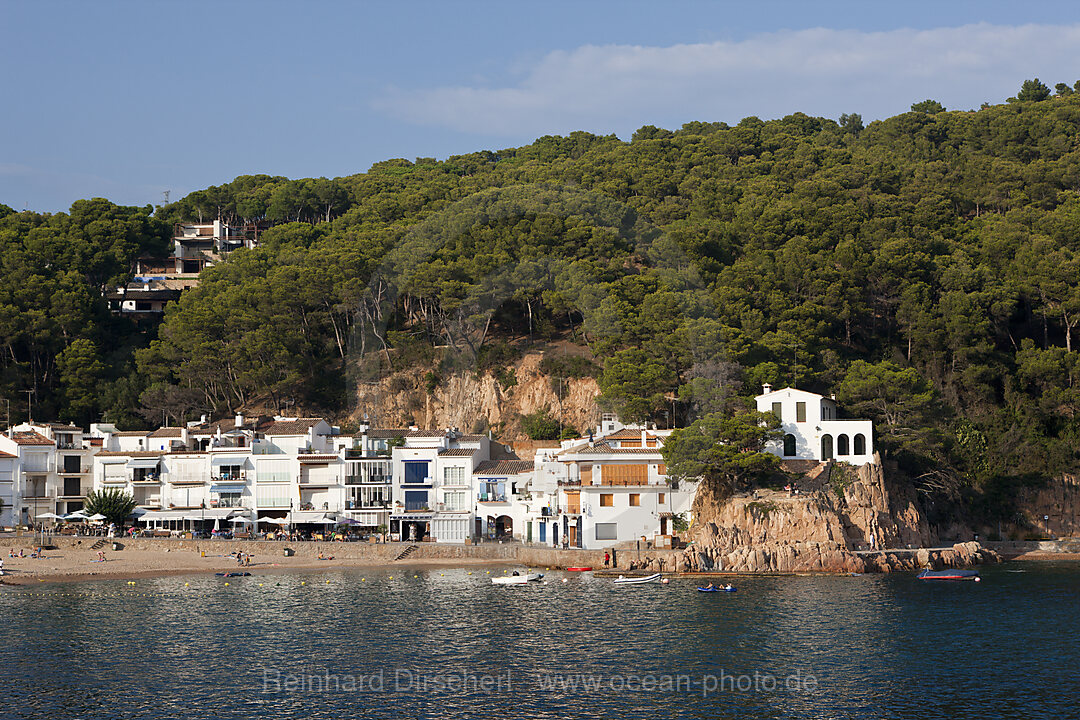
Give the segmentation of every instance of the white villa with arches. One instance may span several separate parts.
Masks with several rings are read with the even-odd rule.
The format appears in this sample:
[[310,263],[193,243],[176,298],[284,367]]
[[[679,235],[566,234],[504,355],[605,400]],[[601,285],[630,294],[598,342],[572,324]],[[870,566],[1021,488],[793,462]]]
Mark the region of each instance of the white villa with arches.
[[871,420],[838,419],[838,407],[835,399],[789,387],[775,391],[766,383],[762,394],[755,398],[759,412],[772,412],[781,420],[784,438],[772,445],[766,449],[784,459],[824,461],[835,460],[860,465],[873,462],[873,429]]

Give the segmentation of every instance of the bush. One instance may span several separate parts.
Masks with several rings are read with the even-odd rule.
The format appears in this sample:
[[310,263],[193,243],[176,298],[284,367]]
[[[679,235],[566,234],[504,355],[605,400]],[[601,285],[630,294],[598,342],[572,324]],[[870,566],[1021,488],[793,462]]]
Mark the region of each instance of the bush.
[[495,375],[495,378],[501,388],[505,391],[517,385],[518,383],[515,370],[512,368],[504,368],[497,371]]
[[548,413],[547,409],[521,416],[521,429],[531,440],[554,440],[560,437],[560,423]]
[[484,345],[477,353],[476,362],[478,376],[487,370],[504,369],[513,364],[521,357],[521,352],[504,341],[493,341]]
[[539,366],[541,373],[556,378],[570,378],[597,377],[600,369],[596,364],[586,357],[573,355],[545,355]]

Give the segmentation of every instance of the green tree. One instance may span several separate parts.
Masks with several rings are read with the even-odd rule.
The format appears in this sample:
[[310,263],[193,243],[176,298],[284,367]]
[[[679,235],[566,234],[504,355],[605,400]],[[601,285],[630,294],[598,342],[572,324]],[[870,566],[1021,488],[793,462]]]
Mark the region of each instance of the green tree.
[[753,408],[751,402],[744,402],[742,408],[733,414],[711,413],[684,428],[675,430],[665,442],[662,450],[669,476],[678,479],[700,478],[716,490],[728,492],[744,489],[775,472],[779,466],[779,457],[764,451],[768,443],[778,441],[782,434],[779,420],[773,413],[762,413]]
[[1009,99],[1009,102],[1038,102],[1048,99],[1051,95],[1051,90],[1037,78],[1029,79],[1024,81],[1016,97]]
[[668,406],[667,394],[674,390],[675,376],[671,370],[658,360],[648,357],[644,351],[635,347],[615,352],[607,361],[599,381],[602,394],[598,401],[604,407],[617,413],[621,420],[628,423],[640,423],[663,414]]
[[840,127],[846,132],[857,136],[864,128],[863,121],[860,114],[855,113],[849,114],[840,114],[839,122]]
[[97,346],[91,339],[80,338],[75,340],[59,354],[56,360],[63,400],[69,413],[81,424],[86,425],[96,414],[101,406],[102,379],[106,369]]
[[546,408],[521,416],[521,429],[531,440],[554,440],[560,438],[561,428],[558,419],[551,416]]
[[912,104],[910,108],[911,112],[921,113],[931,115],[943,112],[947,109],[939,102],[931,99],[926,99]]
[[85,512],[91,515],[96,514],[104,515],[107,521],[122,527],[128,517],[136,507],[136,502],[132,495],[118,488],[92,490],[87,496],[84,507]]

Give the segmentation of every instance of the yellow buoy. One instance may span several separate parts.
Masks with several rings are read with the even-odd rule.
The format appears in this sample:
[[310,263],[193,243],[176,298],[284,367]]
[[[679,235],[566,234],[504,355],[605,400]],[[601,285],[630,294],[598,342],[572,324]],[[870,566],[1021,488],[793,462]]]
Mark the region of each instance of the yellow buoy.
[[229,586],[230,584],[231,583],[225,582],[225,586]]
[[189,586],[189,583],[184,583],[184,586],[187,587]]
[[326,584],[328,584],[331,582],[328,580],[326,580]]
[[301,584],[302,586],[306,585],[306,581],[302,581]]

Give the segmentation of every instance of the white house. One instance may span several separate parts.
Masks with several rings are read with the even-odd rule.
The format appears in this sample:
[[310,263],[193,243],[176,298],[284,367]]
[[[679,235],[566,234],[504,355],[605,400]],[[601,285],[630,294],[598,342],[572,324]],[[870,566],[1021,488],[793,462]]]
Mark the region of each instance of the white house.
[[20,524],[34,523],[37,516],[44,513],[67,514],[83,508],[86,495],[91,491],[92,481],[90,462],[94,449],[88,446],[81,428],[59,423],[24,423],[11,428],[5,435],[0,435],[0,450],[14,458],[0,456],[0,498],[5,494],[5,470],[10,469],[10,505],[5,499],[5,506],[9,506],[15,515],[9,519]]
[[766,383],[761,394],[755,399],[759,412],[773,412],[781,421],[784,437],[766,449],[784,459],[821,461],[836,460],[858,465],[872,462],[874,453],[872,422],[868,420],[840,419],[836,399],[788,387],[775,391]]

